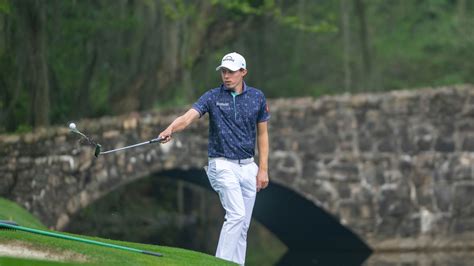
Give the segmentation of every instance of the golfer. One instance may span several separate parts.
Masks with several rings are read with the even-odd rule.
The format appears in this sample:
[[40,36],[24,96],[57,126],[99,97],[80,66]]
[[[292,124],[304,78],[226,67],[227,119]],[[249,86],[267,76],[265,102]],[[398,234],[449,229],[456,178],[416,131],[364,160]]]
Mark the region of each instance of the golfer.
[[[247,73],[246,62],[243,56],[234,52],[224,56],[216,71],[220,71],[223,84],[206,92],[199,99],[185,114],[175,119],[159,136],[164,139],[163,143],[170,141],[173,133],[183,130],[194,121],[208,113],[209,117],[209,134],[207,175],[212,187],[219,195],[221,203],[226,213],[216,252],[217,257],[243,265],[245,261],[247,240],[247,234],[255,201],[257,191],[266,188],[269,182],[268,169],[269,140],[268,136],[267,123],[270,117],[264,94],[259,90],[249,86],[243,81]],[[259,160],[257,165],[254,161],[256,141],[258,144]]]

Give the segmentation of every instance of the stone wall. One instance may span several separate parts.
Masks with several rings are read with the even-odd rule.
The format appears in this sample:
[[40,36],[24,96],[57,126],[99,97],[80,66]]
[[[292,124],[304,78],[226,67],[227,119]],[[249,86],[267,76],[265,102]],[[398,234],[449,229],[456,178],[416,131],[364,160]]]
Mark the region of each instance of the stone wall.
[[[451,248],[474,248],[474,204],[471,196],[474,192],[474,87],[466,85],[442,88],[392,92],[383,94],[342,95],[331,97],[276,100],[269,101],[272,116],[270,124],[271,151],[270,160],[270,179],[291,189],[332,214],[377,250]],[[133,150],[94,158],[92,148],[77,141],[78,137],[70,134],[67,128],[54,127],[23,135],[0,135],[0,195],[17,201],[53,227],[62,228],[76,211],[117,187],[154,172],[170,169],[199,169],[206,163],[207,131],[207,119],[202,119],[188,130],[175,135],[173,143],[162,145],[147,145]],[[152,139],[177,115],[183,113],[185,109],[179,109],[81,121],[77,123],[80,130],[98,140],[106,150]]]
[[281,100],[273,103],[272,134],[272,169],[273,177],[339,217],[341,222],[357,233],[377,250],[443,248],[473,248],[474,202],[472,198],[474,189],[474,86],[458,86],[446,88],[401,91],[384,94],[345,95],[318,99]]

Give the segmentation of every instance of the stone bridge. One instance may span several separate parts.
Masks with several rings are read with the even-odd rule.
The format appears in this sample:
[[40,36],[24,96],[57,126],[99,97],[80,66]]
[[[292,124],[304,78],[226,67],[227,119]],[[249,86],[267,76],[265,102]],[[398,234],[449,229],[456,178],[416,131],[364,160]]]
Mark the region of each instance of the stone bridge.
[[[255,216],[289,246],[296,246],[312,234],[316,241],[328,224],[334,223],[376,250],[455,249],[474,248],[474,94],[474,87],[467,85],[440,88],[402,91],[379,94],[342,95],[332,97],[271,100],[270,138],[271,142],[270,167],[271,187],[258,195]],[[154,144],[94,158],[92,148],[79,141],[77,135],[70,134],[67,125],[38,130],[34,133],[0,136],[0,195],[18,202],[40,218],[45,224],[58,229],[64,228],[76,212],[118,187],[151,174],[166,173],[206,182],[202,168],[207,163],[207,117],[194,124],[186,131],[175,135],[172,142],[164,145]],[[153,138],[178,115],[186,109],[177,109],[130,114],[125,116],[77,121],[78,129],[99,141],[105,150],[121,147]],[[330,234],[325,239],[340,245],[345,242]],[[325,218],[314,216],[316,212],[327,214]]]

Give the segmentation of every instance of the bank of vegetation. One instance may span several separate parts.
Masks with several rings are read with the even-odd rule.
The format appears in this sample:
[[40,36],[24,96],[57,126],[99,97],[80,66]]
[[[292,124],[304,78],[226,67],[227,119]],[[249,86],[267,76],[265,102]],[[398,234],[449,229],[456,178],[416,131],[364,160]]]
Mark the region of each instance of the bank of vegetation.
[[[69,240],[49,237],[16,230],[10,230],[2,229],[0,232],[0,265],[34,265],[45,266],[68,265],[100,265],[105,266],[128,265],[141,265],[139,266],[152,265],[235,265],[206,254],[182,249],[163,246],[149,245],[84,236],[61,233],[69,235],[139,249],[162,253],[164,257],[157,257],[104,247],[77,242]],[[10,201],[0,198],[0,220],[12,220],[22,226],[43,230],[48,230],[33,216],[24,209]]]

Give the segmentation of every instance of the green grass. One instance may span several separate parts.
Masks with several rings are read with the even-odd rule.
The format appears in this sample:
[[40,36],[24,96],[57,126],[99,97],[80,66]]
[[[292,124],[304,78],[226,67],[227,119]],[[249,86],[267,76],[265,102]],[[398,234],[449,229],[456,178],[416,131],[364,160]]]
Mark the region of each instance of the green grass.
[[15,203],[4,199],[0,197],[0,220],[12,220],[18,223],[21,223],[22,226],[29,227],[37,229],[47,229],[37,218],[32,215],[26,210]]
[[[0,232],[0,243],[5,244],[11,243],[25,245],[33,248],[37,250],[47,251],[56,254],[79,254],[87,261],[83,262],[59,262],[32,260],[28,259],[0,257],[0,266],[7,265],[43,265],[47,266],[64,265],[102,265],[104,266],[133,265],[235,265],[209,255],[197,252],[176,248],[118,241],[85,236],[76,235],[65,233],[66,234],[108,243],[130,247],[143,250],[158,252],[164,255],[163,257],[157,257],[88,244],[74,241],[50,237],[14,230],[1,229]],[[47,230],[39,221],[25,210],[14,203],[0,198],[0,219],[12,220],[16,222],[21,226],[32,227],[43,230]]]

